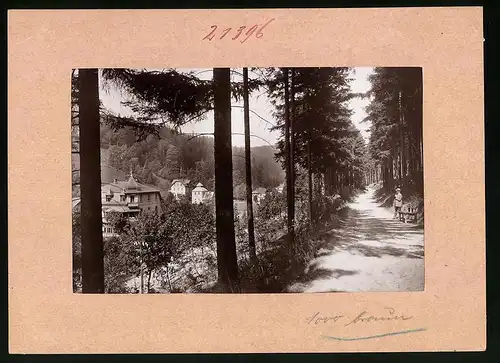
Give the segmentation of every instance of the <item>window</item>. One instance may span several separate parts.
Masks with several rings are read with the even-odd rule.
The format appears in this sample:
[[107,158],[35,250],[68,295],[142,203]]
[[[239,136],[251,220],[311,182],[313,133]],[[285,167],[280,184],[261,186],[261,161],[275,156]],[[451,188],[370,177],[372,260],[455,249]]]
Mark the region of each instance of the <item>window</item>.
[[130,203],[134,203],[135,199],[135,197],[134,196],[130,196]]
[[150,194],[148,194],[147,197],[148,197],[148,201],[150,201]]
[[126,196],[125,195],[121,195],[120,197],[120,201],[123,202],[125,202],[126,198]]
[[110,195],[106,195],[106,201],[109,202],[112,200],[112,196]]
[[150,207],[148,206],[147,208],[149,212],[150,208]]
[[158,207],[156,205],[155,207],[155,212],[159,211],[158,210]]

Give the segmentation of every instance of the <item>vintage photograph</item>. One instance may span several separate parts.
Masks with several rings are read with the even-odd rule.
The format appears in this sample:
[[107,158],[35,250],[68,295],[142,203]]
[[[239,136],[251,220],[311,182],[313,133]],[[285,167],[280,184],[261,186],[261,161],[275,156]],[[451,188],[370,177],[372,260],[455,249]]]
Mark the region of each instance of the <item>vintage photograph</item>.
[[135,294],[168,293],[282,293],[392,291],[424,291],[424,197],[423,174],[423,83],[421,67],[330,67],[262,68],[140,69],[74,69],[71,74],[72,234],[73,292]]

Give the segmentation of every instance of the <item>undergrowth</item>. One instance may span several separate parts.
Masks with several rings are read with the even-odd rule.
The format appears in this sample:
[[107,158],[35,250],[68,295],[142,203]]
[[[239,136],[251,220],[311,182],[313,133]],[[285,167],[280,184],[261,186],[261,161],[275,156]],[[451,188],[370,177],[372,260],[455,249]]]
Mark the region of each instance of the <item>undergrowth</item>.
[[285,291],[286,287],[302,275],[308,263],[314,258],[316,253],[324,243],[325,232],[335,227],[338,222],[338,212],[345,207],[346,203],[340,196],[324,196],[315,202],[315,208],[318,212],[314,223],[310,223],[309,219],[303,214],[298,216],[293,240],[288,234],[283,234],[272,242],[272,247],[262,250],[258,255],[257,262],[253,263],[248,260],[240,261],[240,271],[241,291],[246,292],[276,293]]

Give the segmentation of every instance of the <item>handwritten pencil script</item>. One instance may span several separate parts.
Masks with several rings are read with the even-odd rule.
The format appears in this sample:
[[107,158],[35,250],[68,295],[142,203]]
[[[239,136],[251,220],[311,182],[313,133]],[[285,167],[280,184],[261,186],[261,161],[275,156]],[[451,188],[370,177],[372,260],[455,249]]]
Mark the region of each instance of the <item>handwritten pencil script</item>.
[[213,25],[209,28],[212,30],[201,39],[204,40],[212,41],[214,38],[220,40],[224,39],[226,36],[233,41],[240,41],[240,43],[244,43],[251,37],[254,35],[256,39],[262,38],[264,34],[263,31],[275,18],[272,18],[267,22],[263,25],[255,24],[251,27],[243,26],[232,28],[233,27],[223,28],[219,29],[218,25]]
[[406,316],[397,312],[393,307],[386,307],[384,313],[380,314],[372,314],[365,310],[353,316],[339,315],[327,315],[317,312],[310,316],[306,320],[307,324],[311,324],[315,325],[322,324],[342,324],[345,326],[356,324],[368,324],[389,321],[403,321],[412,319],[414,316]]

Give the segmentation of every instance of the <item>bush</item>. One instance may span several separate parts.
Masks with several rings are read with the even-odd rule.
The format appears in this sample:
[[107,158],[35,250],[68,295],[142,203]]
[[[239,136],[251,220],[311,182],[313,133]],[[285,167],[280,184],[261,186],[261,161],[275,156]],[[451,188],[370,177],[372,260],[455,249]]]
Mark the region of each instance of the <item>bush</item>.
[[274,246],[269,242],[275,240],[285,233],[287,224],[286,207],[286,200],[284,195],[277,193],[267,193],[263,200],[256,206],[254,219],[255,229],[256,248],[258,254],[270,248]]
[[82,277],[81,273],[82,269],[81,252],[81,239],[80,216],[80,212],[73,212],[72,217],[72,267],[73,275],[72,273],[73,287],[73,292],[81,292],[82,286]]
[[105,285],[105,293],[123,293],[130,292],[126,285],[132,276],[134,276],[138,268],[137,264],[134,260],[133,254],[131,250],[131,246],[126,241],[116,237],[112,237],[104,240],[104,263]]
[[[139,276],[141,263],[144,264],[145,283],[147,283],[148,291],[159,291],[158,288],[167,288],[171,292],[177,289],[185,290],[199,283],[205,282],[207,276],[211,275],[211,266],[206,260],[206,255],[215,253],[215,219],[210,206],[191,204],[188,200],[182,199],[164,206],[164,213],[142,213],[119,230],[119,238],[112,238],[105,241],[105,276],[106,292],[123,292],[127,290],[126,285],[130,280]],[[113,219],[115,223],[120,223],[120,219]],[[156,281],[158,286],[150,285]]]
[[263,251],[259,254],[257,263],[252,263],[247,260],[240,264],[240,279],[242,282],[242,290],[246,292],[260,292],[275,293],[282,292],[293,281],[301,275],[309,261],[314,258],[314,254],[319,247],[319,240],[318,235],[315,229],[309,227],[308,224],[302,224],[296,228],[294,242],[292,243],[286,234],[273,241],[272,248]]

